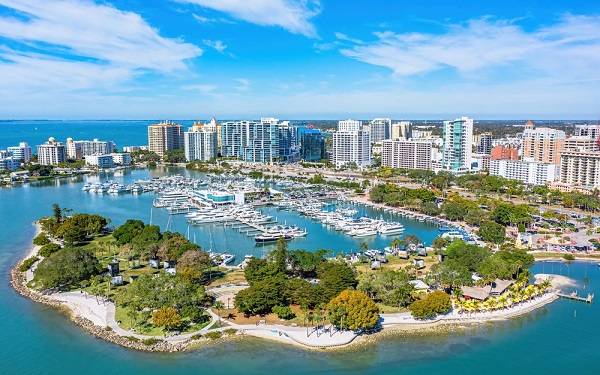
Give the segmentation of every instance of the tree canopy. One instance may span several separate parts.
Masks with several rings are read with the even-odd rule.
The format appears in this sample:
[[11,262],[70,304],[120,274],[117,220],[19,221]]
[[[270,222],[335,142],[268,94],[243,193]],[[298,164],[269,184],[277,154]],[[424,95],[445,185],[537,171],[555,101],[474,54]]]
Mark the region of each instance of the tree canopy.
[[439,314],[448,312],[452,306],[450,297],[447,293],[438,290],[428,294],[425,298],[415,301],[408,307],[415,319],[424,319],[431,318]]
[[51,254],[46,258],[40,262],[35,272],[34,281],[36,287],[45,288],[52,288],[65,286],[77,283],[90,278],[90,276],[99,274],[101,270],[100,264],[92,252],[79,247],[66,247]]
[[374,301],[365,294],[359,291],[351,290],[344,290],[327,304],[327,309],[330,314],[330,320],[334,325],[339,326],[342,324],[352,330],[373,328],[377,324],[379,316],[377,306]]

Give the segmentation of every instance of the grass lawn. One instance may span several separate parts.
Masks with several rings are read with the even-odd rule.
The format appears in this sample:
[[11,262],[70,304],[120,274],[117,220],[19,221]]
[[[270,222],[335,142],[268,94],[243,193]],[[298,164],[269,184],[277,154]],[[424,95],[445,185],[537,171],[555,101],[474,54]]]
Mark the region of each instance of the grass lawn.
[[234,269],[230,272],[226,272],[226,269],[220,268],[219,270],[225,272],[224,275],[212,280],[207,286],[207,290],[208,289],[216,287],[220,285],[231,284],[235,284],[239,283],[246,282],[244,271],[240,269]]
[[[126,314],[130,311],[130,307],[125,307],[117,306],[115,313],[115,319],[122,323],[118,325],[123,329],[129,331],[131,322],[131,318]],[[143,325],[139,324],[135,329],[135,333],[137,333],[152,336],[161,336],[165,333],[163,329],[159,327],[155,327],[151,325],[150,320],[147,324]],[[205,327],[211,322],[210,317],[209,320],[200,324],[194,324],[190,325],[183,331],[180,333],[183,334],[194,332],[200,330]],[[185,322],[190,321],[186,318],[181,319]],[[138,315],[138,321],[140,318]]]
[[[287,320],[282,320],[275,314],[259,315],[246,317],[243,313],[239,313],[235,308],[221,310],[221,315],[224,319],[226,317],[235,324],[242,324],[257,325],[262,319],[268,324],[290,326],[294,323],[301,327],[304,326],[304,314],[302,311],[301,306],[297,305],[289,305],[296,316],[294,318]],[[217,310],[213,308],[214,313],[219,314]],[[325,320],[326,324],[330,324],[328,320]],[[309,326],[312,324],[307,322]],[[313,327],[316,323],[312,323]],[[311,311],[315,314],[314,310]]]
[[[387,256],[388,263],[382,263],[381,270],[397,270],[406,268],[406,266],[413,264],[413,260],[414,256],[412,256],[407,260],[399,258],[395,256]],[[429,271],[432,265],[438,263],[437,257],[431,254],[425,257],[416,257],[424,260],[425,268],[421,269],[417,271],[417,277],[424,275]],[[381,271],[379,270],[371,270],[368,263],[355,263],[354,265],[358,272],[365,273],[376,273]],[[414,273],[414,270],[410,271]]]

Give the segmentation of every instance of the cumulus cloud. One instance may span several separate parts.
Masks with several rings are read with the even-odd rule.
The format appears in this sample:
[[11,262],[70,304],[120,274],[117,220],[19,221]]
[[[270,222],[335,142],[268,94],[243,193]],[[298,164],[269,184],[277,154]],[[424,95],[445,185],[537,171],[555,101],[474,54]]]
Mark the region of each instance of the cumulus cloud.
[[211,41],[213,40],[203,39],[203,43],[207,46],[216,50],[218,52],[222,54],[227,47],[227,45],[224,45],[222,41],[221,40]]
[[0,0],[0,4],[9,9],[13,16],[6,12],[0,18],[0,36],[12,42],[10,47],[0,45],[0,80],[5,83],[17,80],[22,88],[45,85],[54,89],[85,89],[129,80],[139,74],[149,73],[168,74],[187,70],[186,60],[202,55],[202,49],[181,40],[161,37],[157,30],[153,28],[137,14],[119,10],[112,6],[104,4],[97,4],[89,0]]
[[[507,67],[511,69],[511,75],[525,74],[534,76],[567,75],[573,77],[599,77],[597,66],[600,62],[600,17],[566,15],[556,23],[530,31],[525,30],[513,21],[495,20],[488,17],[469,21],[464,24],[446,25],[446,31],[442,34],[408,33],[399,34],[389,31],[375,33],[376,40],[362,44],[357,41],[353,46],[341,49],[343,55],[367,63],[389,68],[398,76],[408,76],[427,73],[450,68],[462,74],[477,73],[485,73],[487,69]],[[353,39],[342,34],[337,38],[347,42]]]
[[[178,0],[179,2],[195,4],[210,9],[225,13],[235,18],[259,25],[266,26],[278,26],[292,33],[304,35],[308,37],[317,37],[316,27],[309,21],[314,17],[319,14],[321,10],[321,6],[319,0]],[[207,17],[196,16],[196,20],[209,21]]]

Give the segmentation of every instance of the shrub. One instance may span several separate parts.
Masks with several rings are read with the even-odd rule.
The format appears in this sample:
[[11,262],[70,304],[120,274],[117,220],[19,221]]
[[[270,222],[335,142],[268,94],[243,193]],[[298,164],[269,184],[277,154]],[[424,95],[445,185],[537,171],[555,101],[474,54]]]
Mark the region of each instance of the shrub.
[[446,293],[442,291],[434,291],[422,299],[414,302],[408,308],[411,312],[414,318],[421,319],[431,318],[435,316],[439,313],[446,313],[451,307],[451,303],[450,296]]
[[237,333],[237,329],[233,328],[228,328],[223,331],[223,332],[229,336],[235,335]]
[[295,317],[295,315],[291,308],[288,306],[275,306],[272,311],[281,319],[287,319],[285,320],[291,319]]
[[162,340],[153,337],[151,338],[144,339],[140,342],[142,342],[142,344],[149,346],[154,345],[160,342],[162,342]]
[[192,335],[190,338],[193,340],[198,340],[202,338],[202,334],[200,333],[199,333]]
[[33,244],[39,246],[50,244],[51,242],[48,238],[44,233],[41,233],[33,239]]
[[124,338],[132,342],[138,342],[141,341],[137,338],[133,336],[124,336]]
[[114,330],[109,326],[107,326],[103,329],[105,329],[105,331],[110,332]]
[[575,256],[572,254],[565,254],[563,257],[564,259],[568,261],[572,261],[575,260]]
[[204,337],[205,337],[212,340],[216,340],[222,337],[222,332],[218,331],[213,331],[205,334]]
[[21,265],[19,267],[19,271],[22,272],[26,272],[39,258],[35,256],[33,256],[23,261]]
[[45,257],[45,258],[58,251],[61,249],[61,246],[57,244],[51,243],[45,245],[41,247],[38,254],[41,256]]

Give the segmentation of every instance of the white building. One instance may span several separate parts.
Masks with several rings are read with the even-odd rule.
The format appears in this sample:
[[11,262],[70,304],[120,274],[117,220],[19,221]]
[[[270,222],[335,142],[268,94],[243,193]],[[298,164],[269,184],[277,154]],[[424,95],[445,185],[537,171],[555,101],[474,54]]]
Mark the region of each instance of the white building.
[[113,154],[109,154],[112,156],[113,162],[116,165],[127,166],[131,165],[131,155],[128,153],[111,153]]
[[188,131],[184,133],[184,147],[186,159],[188,161],[198,160],[203,161],[207,161],[217,157],[218,143],[217,130],[215,125],[214,129],[207,127],[195,126]]
[[114,152],[116,148],[114,142],[108,141],[99,141],[97,138],[92,141],[75,141],[71,138],[68,138],[66,144],[67,156],[72,159],[81,160],[86,156],[100,154],[110,154]]
[[100,168],[110,168],[114,166],[113,156],[109,154],[105,154],[107,155],[91,155],[85,156],[85,160],[86,164],[92,166],[96,166]]
[[448,170],[452,172],[462,172],[470,170],[471,164],[472,147],[471,146],[473,134],[473,120],[466,117],[462,117],[452,121],[444,121],[443,130],[443,145],[442,149],[443,153],[442,169]]
[[410,169],[419,169],[430,170],[432,166],[432,144],[425,142],[417,142],[410,140],[394,139],[392,140],[384,140],[382,144],[381,165],[393,168]]
[[575,125],[574,134],[574,136],[580,136],[589,137],[595,139],[596,139],[600,138],[600,127],[599,125],[589,124],[583,124],[579,125]]
[[27,142],[21,142],[20,141],[19,146],[14,146],[6,148],[8,152],[11,152],[13,157],[18,160],[22,160],[26,163],[30,162],[31,156],[31,148],[28,144]]
[[362,129],[362,122],[358,120],[355,120],[349,119],[347,120],[342,120],[338,122],[338,131],[348,132],[352,132],[357,131]]
[[130,153],[139,151],[144,150],[148,150],[148,146],[124,146],[122,151]]
[[333,134],[333,162],[337,168],[349,165],[349,164],[354,163],[360,168],[368,166],[371,164],[370,150],[370,133],[362,130],[358,130],[354,131],[339,131]]
[[391,119],[387,118],[376,118],[371,120],[369,124],[370,126],[371,142],[376,143],[380,142],[386,139],[390,139],[391,123]]
[[56,142],[54,138],[50,137],[48,141],[42,145],[37,145],[38,159],[38,163],[42,165],[56,165],[63,162],[66,162],[67,157],[66,150],[65,146],[60,142]]
[[547,182],[552,182],[559,179],[560,175],[560,169],[559,165],[548,163],[541,163],[530,161],[516,161],[501,159],[490,160],[489,169],[489,174],[503,177],[509,179],[518,180],[526,184],[535,185],[543,185]]
[[573,186],[580,186],[592,189],[600,189],[600,153],[596,152],[587,152],[567,151],[563,150],[560,154],[561,158],[560,166],[561,172],[560,181]]

